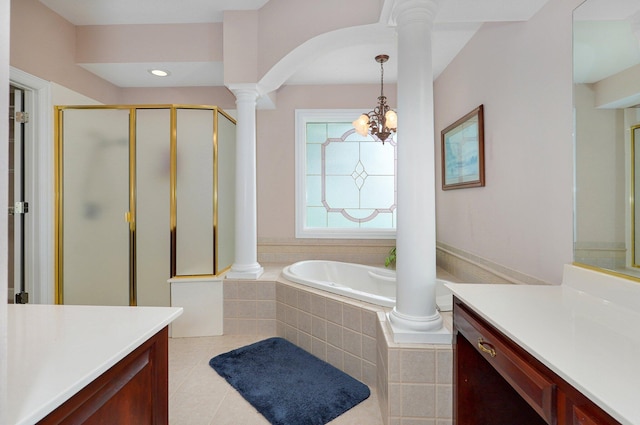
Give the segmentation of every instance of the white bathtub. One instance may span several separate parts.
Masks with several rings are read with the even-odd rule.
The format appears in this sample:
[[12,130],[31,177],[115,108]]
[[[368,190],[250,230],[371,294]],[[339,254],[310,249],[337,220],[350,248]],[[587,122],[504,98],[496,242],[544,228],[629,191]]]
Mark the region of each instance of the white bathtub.
[[[329,292],[386,307],[395,307],[396,277],[395,271],[376,267],[357,264],[332,261],[316,260],[309,260],[295,263],[284,268],[282,272],[283,277],[290,281]],[[440,311],[450,311],[452,307],[452,293],[443,285],[448,282],[437,278],[436,287],[436,303]]]

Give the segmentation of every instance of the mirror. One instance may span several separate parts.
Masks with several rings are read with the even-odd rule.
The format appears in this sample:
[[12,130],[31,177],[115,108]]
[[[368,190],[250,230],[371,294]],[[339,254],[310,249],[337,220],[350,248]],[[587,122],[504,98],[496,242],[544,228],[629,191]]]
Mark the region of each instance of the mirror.
[[580,263],[640,279],[640,3],[636,0],[587,0],[575,10],[573,23],[574,49],[575,188],[574,209],[574,261]]

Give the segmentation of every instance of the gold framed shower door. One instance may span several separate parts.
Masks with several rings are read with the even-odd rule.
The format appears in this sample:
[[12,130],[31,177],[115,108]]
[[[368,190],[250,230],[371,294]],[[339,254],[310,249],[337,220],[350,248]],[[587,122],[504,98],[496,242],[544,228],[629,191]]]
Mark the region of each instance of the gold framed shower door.
[[[65,210],[65,201],[76,195],[73,182],[65,181],[65,166],[69,169],[83,158],[89,157],[87,145],[95,143],[100,154],[91,154],[97,158],[111,158],[111,153],[124,144],[105,138],[91,142],[90,124],[78,142],[65,141],[71,116],[76,113],[99,120],[101,111],[120,111],[114,115],[128,114],[127,164],[125,168],[128,175],[128,206],[121,212],[122,222],[128,224],[128,305],[170,305],[168,278],[216,276],[226,271],[233,261],[235,224],[233,220],[235,177],[235,119],[215,105],[162,105],[88,105],[55,107],[55,265],[55,299],[58,304],[65,303],[65,277],[69,281],[69,265],[65,264],[65,249],[68,257],[77,257],[74,270],[85,268],[82,259],[89,247],[65,247],[65,230],[69,239],[68,226],[77,226],[82,217],[70,220],[68,216],[82,212]],[[157,250],[161,242],[146,243],[145,249],[139,246],[138,225],[145,227],[145,221],[139,223],[138,201],[149,197],[140,186],[139,179],[150,181],[143,175],[151,173],[138,156],[141,148],[147,156],[157,156],[160,160],[151,171],[160,173],[151,180],[163,180],[167,191],[150,202],[162,210],[168,205],[166,214],[150,214],[166,216],[166,224],[161,225],[166,231],[146,228],[145,232],[155,237],[159,234],[166,235],[168,261],[159,258],[155,259],[156,266],[145,266],[152,274],[155,268],[166,270],[161,282],[158,274],[151,285],[157,285],[162,295],[140,290],[139,253]],[[158,121],[143,139],[139,140],[145,120],[163,121],[157,115],[167,114],[168,123]],[[99,207],[89,204],[81,208],[90,217],[110,207],[106,201]],[[122,180],[120,174],[112,170],[104,185],[109,186],[111,180]],[[192,246],[199,234],[211,236],[209,241],[199,241],[200,248]],[[80,146],[80,152],[74,155],[69,152],[74,143]],[[99,293],[108,282],[107,278],[92,291]],[[197,229],[189,229],[189,223],[201,222]],[[91,171],[97,168],[91,164],[84,164],[85,169]],[[153,146],[160,152],[150,151],[145,145]],[[88,270],[84,275],[85,280],[92,279]],[[193,257],[199,257],[200,261],[189,264]],[[201,167],[192,166],[194,161],[200,161]],[[202,119],[210,115],[210,125]],[[140,300],[140,293],[148,294],[144,300]],[[70,249],[80,250],[77,254],[70,253]],[[204,156],[198,149],[207,152]],[[113,164],[101,164],[106,167]]]

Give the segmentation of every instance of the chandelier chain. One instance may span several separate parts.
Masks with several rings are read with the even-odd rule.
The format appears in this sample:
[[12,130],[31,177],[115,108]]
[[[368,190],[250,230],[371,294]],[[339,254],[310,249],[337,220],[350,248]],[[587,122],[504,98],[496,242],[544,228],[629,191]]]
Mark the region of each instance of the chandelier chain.
[[383,66],[384,62],[382,61],[380,61],[381,71],[381,97],[384,97],[383,91],[384,81],[384,70]]

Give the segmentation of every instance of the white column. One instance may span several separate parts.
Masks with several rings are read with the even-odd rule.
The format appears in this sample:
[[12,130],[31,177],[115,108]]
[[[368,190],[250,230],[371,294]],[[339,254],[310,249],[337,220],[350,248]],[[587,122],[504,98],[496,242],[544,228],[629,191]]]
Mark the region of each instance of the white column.
[[441,0],[397,0],[392,13],[397,23],[398,43],[398,145],[397,190],[398,206],[397,229],[397,260],[396,264],[397,278],[396,306],[388,315],[396,342],[449,343],[452,335],[443,327],[443,322],[435,303],[436,268],[434,131],[433,84],[431,30]]
[[236,97],[237,113],[236,142],[236,185],[235,218],[235,260],[227,274],[227,278],[246,279],[256,279],[264,272],[263,268],[257,261],[257,202],[256,179],[256,103],[259,93],[256,84],[243,84],[229,87]]

